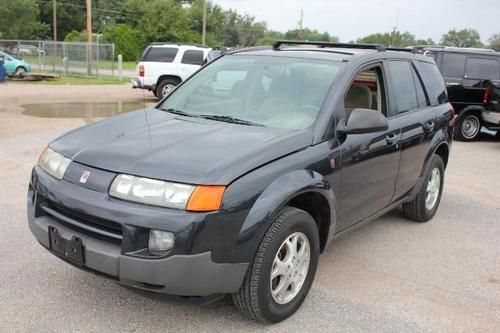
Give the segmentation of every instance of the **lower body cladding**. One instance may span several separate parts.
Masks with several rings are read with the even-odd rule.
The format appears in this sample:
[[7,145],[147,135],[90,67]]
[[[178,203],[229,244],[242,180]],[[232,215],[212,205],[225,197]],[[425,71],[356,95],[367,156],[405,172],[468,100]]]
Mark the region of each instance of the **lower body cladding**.
[[[126,250],[131,241],[142,244],[147,243],[147,237],[136,230],[149,230],[143,226],[137,227],[123,224],[123,230],[115,231],[110,228],[105,232],[96,224],[84,224],[87,220],[48,200],[31,185],[28,194],[28,219],[30,230],[38,241],[53,254],[81,268],[103,274],[125,285],[146,290],[177,296],[199,296],[203,297],[218,294],[228,294],[238,292],[248,268],[248,263],[219,263],[214,261],[211,250],[204,250],[197,253],[183,253],[177,249],[165,257],[150,257],[141,250],[130,253]],[[71,186],[71,193],[76,197],[82,194],[71,184],[65,184],[64,187]],[[56,186],[53,193],[58,191]],[[60,193],[63,199],[64,194]]]

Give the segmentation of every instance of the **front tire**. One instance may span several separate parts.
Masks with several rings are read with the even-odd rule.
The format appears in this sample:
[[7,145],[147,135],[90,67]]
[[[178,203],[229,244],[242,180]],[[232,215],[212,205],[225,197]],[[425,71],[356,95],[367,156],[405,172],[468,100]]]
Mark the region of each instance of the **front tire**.
[[301,305],[308,293],[315,276],[319,254],[319,238],[317,225],[311,215],[304,211],[293,207],[285,207],[279,213],[264,236],[239,292],[232,296],[234,304],[243,312],[250,317],[260,321],[275,323],[284,320],[293,314]]
[[457,125],[455,131],[455,138],[460,141],[472,141],[476,140],[480,132],[481,128],[481,120],[478,115],[473,113],[469,113],[462,116]]
[[444,163],[442,159],[439,155],[434,155],[431,161],[424,179],[424,182],[420,191],[415,198],[411,201],[403,204],[403,211],[405,216],[410,219],[419,222],[427,222],[434,216],[439,206],[442,194],[444,179]]
[[14,74],[15,75],[19,75],[23,74],[27,72],[26,68],[22,67],[24,66],[20,66],[16,68]]

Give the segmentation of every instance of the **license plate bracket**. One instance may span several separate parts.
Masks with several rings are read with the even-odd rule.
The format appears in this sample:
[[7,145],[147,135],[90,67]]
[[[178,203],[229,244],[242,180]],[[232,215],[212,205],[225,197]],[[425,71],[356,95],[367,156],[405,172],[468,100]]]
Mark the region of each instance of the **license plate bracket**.
[[78,265],[83,266],[84,262],[84,257],[82,240],[78,237],[74,236],[69,240],[66,239],[61,236],[55,227],[49,225],[49,233],[50,249],[57,254],[62,257]]

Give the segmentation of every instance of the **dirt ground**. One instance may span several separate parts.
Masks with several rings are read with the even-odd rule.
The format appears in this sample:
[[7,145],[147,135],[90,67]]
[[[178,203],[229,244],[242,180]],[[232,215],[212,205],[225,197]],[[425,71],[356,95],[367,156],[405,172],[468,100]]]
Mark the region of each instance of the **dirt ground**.
[[303,331],[313,332],[500,332],[500,141],[485,136],[481,141],[470,143],[455,142],[446,176],[445,190],[439,211],[431,223],[421,224],[406,221],[399,211],[392,212],[331,245],[321,257],[318,272],[310,293],[300,310],[294,316],[279,324],[267,326],[248,320],[233,307],[222,301],[209,305],[175,304],[163,297],[133,292],[105,279],[72,267],[46,252],[36,241],[28,229],[26,217],[26,190],[31,169],[43,147],[50,141],[68,130],[85,124],[90,119],[61,119],[39,118],[22,115],[22,104],[79,101],[125,101],[152,104],[155,100],[150,93],[131,89],[129,85],[111,86],[47,86],[36,84],[4,83],[0,87],[0,332],[81,332],[246,331],[263,330],[273,332]]

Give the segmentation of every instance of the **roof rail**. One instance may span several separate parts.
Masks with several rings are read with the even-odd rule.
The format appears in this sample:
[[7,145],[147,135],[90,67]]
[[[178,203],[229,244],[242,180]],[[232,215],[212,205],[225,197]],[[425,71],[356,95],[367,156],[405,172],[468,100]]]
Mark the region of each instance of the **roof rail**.
[[398,51],[415,53],[414,49],[387,47],[381,44],[373,44],[351,43],[339,43],[335,42],[313,41],[287,40],[277,40],[272,43],[273,50],[280,50],[282,45],[308,45],[317,46],[322,48],[327,47],[337,48],[358,49],[370,49],[382,52],[387,50],[392,51]]
[[189,43],[175,42],[151,42],[153,43],[149,43],[149,45],[169,45],[186,46],[190,46],[202,48],[208,48],[208,46],[200,44]]
[[311,41],[289,40],[277,40],[272,43],[273,50],[280,50],[281,45],[309,45],[321,47],[349,48],[356,49],[371,49],[379,51],[384,51],[385,47],[380,44],[366,44],[344,43],[329,42],[319,41]]

